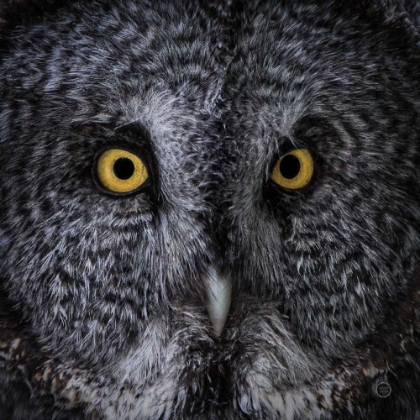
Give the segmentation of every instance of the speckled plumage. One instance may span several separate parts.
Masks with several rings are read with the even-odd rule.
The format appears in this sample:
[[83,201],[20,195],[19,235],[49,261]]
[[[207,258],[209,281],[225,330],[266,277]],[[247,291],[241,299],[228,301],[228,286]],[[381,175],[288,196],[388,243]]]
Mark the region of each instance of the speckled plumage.
[[[132,0],[54,1],[9,0],[0,6],[0,419],[51,419],[402,419],[420,419],[420,148],[419,7],[417,1],[266,1]],[[92,173],[98,152],[112,144],[136,150],[150,169],[150,185],[133,195],[115,197],[98,188]],[[286,191],[269,180],[273,160],[293,147],[309,148],[316,162],[312,184],[299,191]],[[209,285],[215,278],[227,278],[232,287],[230,312],[220,338],[213,331],[207,309]],[[391,396],[381,399],[374,391],[381,381],[392,387]]]

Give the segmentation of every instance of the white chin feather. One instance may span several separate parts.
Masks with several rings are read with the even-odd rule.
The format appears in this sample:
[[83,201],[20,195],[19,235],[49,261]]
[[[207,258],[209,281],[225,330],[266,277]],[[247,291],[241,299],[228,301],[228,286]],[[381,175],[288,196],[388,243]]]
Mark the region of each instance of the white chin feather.
[[232,287],[228,278],[223,277],[214,270],[211,270],[208,279],[208,308],[210,320],[216,336],[220,336],[225,324],[229,311],[231,300],[231,293]]

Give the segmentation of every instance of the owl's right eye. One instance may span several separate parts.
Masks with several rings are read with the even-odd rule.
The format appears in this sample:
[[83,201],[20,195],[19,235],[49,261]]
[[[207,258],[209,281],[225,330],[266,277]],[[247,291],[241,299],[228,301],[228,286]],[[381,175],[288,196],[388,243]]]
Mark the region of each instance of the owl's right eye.
[[275,183],[281,187],[292,190],[295,190],[303,188],[308,185],[312,178],[314,171],[314,162],[311,153],[306,149],[296,149],[280,157],[274,167],[271,173],[271,178]]
[[114,148],[105,150],[98,158],[95,169],[95,177],[104,188],[110,192],[118,194],[124,194],[131,193],[136,191],[145,184],[149,177],[148,171],[142,159],[135,154],[123,149]]

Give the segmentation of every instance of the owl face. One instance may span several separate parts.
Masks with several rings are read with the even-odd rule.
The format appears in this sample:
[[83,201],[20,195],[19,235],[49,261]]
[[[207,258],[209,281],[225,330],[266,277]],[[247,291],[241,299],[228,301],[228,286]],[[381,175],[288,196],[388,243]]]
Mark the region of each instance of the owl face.
[[385,26],[381,10],[367,16],[362,9],[350,9],[338,3],[256,1],[243,4],[198,6],[197,2],[101,1],[67,4],[33,22],[24,22],[9,31],[0,66],[0,275],[9,300],[17,307],[40,350],[59,363],[58,372],[71,372],[63,387],[48,391],[62,399],[64,407],[80,405],[94,418],[201,418],[280,418],[317,418],[351,410],[353,396],[361,405],[369,403],[361,389],[396,360],[401,346],[411,348],[401,334],[419,277],[420,222],[419,77],[412,39],[402,25]]

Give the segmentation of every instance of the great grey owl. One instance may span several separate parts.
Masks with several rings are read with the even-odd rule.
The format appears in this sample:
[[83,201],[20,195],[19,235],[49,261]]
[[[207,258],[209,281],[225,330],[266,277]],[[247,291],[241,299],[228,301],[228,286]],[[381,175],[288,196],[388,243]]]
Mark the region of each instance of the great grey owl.
[[415,0],[1,0],[0,15],[0,420],[245,419],[383,419],[420,420],[420,34],[420,4]]

